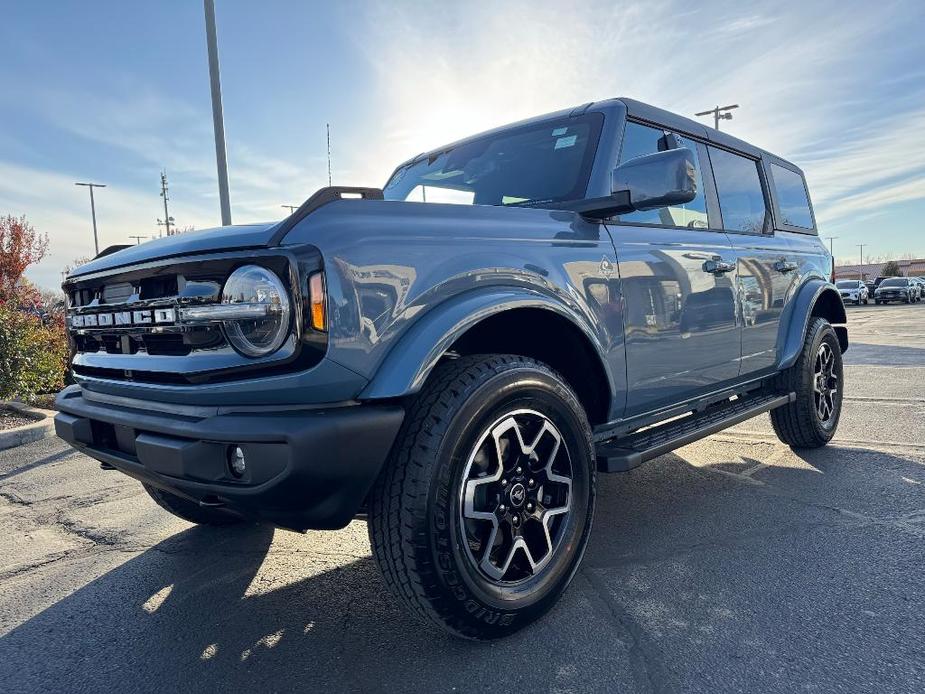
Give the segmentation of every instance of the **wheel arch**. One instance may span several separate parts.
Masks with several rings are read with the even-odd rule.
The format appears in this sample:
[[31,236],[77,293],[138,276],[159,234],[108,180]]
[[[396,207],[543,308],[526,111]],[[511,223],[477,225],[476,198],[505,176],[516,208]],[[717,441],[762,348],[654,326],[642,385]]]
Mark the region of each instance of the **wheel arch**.
[[781,347],[778,363],[778,369],[786,369],[793,365],[799,357],[811,317],[823,317],[834,327],[842,353],[848,350],[848,338],[846,326],[847,316],[843,301],[838,291],[833,284],[820,279],[814,278],[802,285],[793,299],[786,319],[782,319],[779,340]]
[[557,370],[575,391],[593,424],[606,421],[614,389],[614,382],[602,350],[600,338],[579,314],[553,298],[524,290],[508,289],[502,292],[471,292],[444,303],[428,312],[392,347],[373,379],[360,395],[360,399],[398,398],[417,393],[421,388],[436,365],[449,354],[507,353],[536,358]]

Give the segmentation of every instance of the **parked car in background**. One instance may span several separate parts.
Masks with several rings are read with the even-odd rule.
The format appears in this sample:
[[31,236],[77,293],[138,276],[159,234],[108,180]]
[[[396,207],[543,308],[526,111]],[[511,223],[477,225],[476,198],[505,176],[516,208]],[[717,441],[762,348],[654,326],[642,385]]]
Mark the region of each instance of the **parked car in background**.
[[876,288],[876,283],[871,280],[863,282],[868,290],[868,297],[873,298]]
[[858,305],[868,303],[869,295],[869,291],[866,285],[860,280],[841,280],[836,282],[836,286],[845,304],[849,301]]
[[919,277],[910,277],[910,279],[917,288],[917,300],[920,301],[925,297],[925,278]]
[[901,277],[892,277],[883,279],[876,290],[874,298],[877,305],[894,301],[898,302],[913,303],[918,300],[918,288],[909,278]]

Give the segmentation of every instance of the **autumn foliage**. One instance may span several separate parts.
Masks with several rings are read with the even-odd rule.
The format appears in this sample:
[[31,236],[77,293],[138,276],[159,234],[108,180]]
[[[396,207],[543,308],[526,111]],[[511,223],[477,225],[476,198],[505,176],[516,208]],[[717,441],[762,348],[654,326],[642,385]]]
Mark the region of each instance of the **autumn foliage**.
[[39,262],[46,254],[48,247],[48,235],[39,233],[27,222],[25,216],[18,218],[8,215],[0,218],[0,302],[15,302],[23,297],[17,297],[17,291],[22,283],[24,272],[29,265]]
[[59,390],[64,384],[68,360],[68,350],[62,310],[49,311],[42,297],[41,291],[23,276],[27,266],[42,260],[48,248],[48,237],[35,231],[24,217],[16,218],[8,215],[0,218],[0,399],[28,398],[36,394]]

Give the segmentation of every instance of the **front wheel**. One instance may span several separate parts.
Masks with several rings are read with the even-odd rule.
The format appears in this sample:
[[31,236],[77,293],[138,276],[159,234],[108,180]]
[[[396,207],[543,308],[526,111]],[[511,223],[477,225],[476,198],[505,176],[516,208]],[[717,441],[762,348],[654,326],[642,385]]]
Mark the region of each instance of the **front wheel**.
[[509,355],[477,355],[440,364],[409,408],[391,456],[371,495],[369,530],[374,555],[390,590],[416,614],[459,636],[478,639],[501,638],[537,620],[555,604],[577,569],[589,537],[594,503],[595,467],[590,426],[576,395],[560,376],[544,364],[528,358]]
[[816,448],[826,445],[834,435],[839,421],[843,394],[843,368],[841,351],[837,336],[831,325],[825,319],[817,317],[812,319],[808,327],[802,352],[794,365],[779,376],[779,386],[786,391],[795,393],[796,401],[772,410],[770,414],[773,427],[779,439],[793,448]]

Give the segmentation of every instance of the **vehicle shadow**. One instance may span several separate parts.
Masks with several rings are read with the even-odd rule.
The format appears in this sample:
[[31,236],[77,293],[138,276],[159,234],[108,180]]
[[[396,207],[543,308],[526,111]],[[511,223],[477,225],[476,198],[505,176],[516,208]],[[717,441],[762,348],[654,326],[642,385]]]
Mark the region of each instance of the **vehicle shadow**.
[[[661,673],[660,690],[711,688],[694,667],[700,648],[713,649],[738,635],[727,613],[736,613],[736,601],[708,576],[737,576],[738,592],[769,590],[764,567],[736,558],[736,548],[764,544],[767,537],[828,523],[838,526],[860,522],[834,512],[843,501],[861,513],[882,514],[884,494],[891,498],[891,512],[925,507],[923,466],[910,459],[876,453],[877,475],[871,475],[871,452],[834,446],[800,455],[806,467],[767,467],[764,479],[749,483],[690,464],[681,455],[667,455],[625,475],[601,475],[595,528],[581,575],[551,616],[508,640],[492,644],[459,641],[412,619],[389,596],[370,556],[346,561],[333,540],[326,555],[287,541],[284,549],[273,548],[274,530],[262,526],[222,529],[195,527],[182,531],[89,582],[0,638],[0,677],[6,691],[200,691],[233,690],[430,691],[511,689],[515,684],[529,691],[551,691],[565,678],[578,691],[631,689]],[[687,589],[720,605],[707,630],[696,612],[668,624],[653,625],[635,602],[640,576],[666,560],[686,577]],[[789,658],[788,651],[818,641],[814,626],[789,623],[779,643],[774,620],[777,604],[758,603],[749,619],[765,623],[763,639],[777,643],[777,652],[757,647],[764,661]],[[675,611],[695,608],[675,604],[671,588],[652,584],[639,598]],[[857,574],[856,557],[835,551],[825,559],[825,572]],[[748,653],[737,652],[730,666],[738,672],[748,664]],[[736,474],[732,462],[717,460],[717,469]],[[706,578],[696,572],[706,561],[712,566]],[[796,562],[800,549],[777,560]],[[762,688],[746,681],[743,690]],[[900,480],[919,480],[917,488]],[[895,647],[888,638],[880,648]],[[840,649],[845,639],[833,638]],[[850,605],[850,595],[838,599]]]

